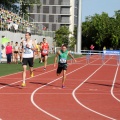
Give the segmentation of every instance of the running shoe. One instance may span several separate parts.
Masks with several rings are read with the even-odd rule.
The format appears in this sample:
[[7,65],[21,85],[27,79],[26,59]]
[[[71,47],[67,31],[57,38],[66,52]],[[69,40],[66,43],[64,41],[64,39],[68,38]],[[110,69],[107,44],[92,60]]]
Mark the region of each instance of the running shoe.
[[62,88],[65,88],[64,84],[63,86],[62,84]]
[[22,83],[22,85],[20,86],[25,87],[26,85],[26,83]]
[[30,76],[33,77],[34,77],[33,71]]
[[43,69],[46,70],[46,68]]

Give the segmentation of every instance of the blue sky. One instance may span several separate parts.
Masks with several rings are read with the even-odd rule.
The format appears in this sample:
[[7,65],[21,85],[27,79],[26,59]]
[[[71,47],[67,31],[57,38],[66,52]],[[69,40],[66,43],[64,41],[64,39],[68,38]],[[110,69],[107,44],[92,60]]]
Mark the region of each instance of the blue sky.
[[82,0],[82,21],[85,21],[85,17],[91,15],[89,16],[93,16],[95,13],[100,14],[103,12],[109,13],[108,14],[111,18],[114,14],[114,11],[120,10],[120,0]]

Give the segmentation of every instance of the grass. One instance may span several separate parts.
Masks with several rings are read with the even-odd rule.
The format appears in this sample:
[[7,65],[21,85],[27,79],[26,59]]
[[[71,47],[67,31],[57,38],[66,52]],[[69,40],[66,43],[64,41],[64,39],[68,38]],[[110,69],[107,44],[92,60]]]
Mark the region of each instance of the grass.
[[[14,64],[10,63],[12,64],[2,63],[0,65],[0,76],[2,76],[15,73],[20,72],[22,72],[23,68],[22,69],[22,64],[16,64],[12,63]],[[36,68],[44,65],[44,63],[39,63],[39,59],[36,59],[34,63],[34,68]],[[52,55],[52,56],[48,58],[48,64],[53,64],[54,63],[54,59],[55,55]],[[80,57],[80,55],[76,55],[74,56],[75,58]],[[67,58],[70,59],[70,57]],[[29,70],[29,67],[28,68]]]

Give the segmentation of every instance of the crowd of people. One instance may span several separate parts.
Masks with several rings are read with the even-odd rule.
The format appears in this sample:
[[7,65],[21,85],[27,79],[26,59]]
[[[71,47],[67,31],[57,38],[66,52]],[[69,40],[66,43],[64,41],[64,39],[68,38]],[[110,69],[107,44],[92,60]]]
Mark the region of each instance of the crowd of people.
[[17,32],[18,31],[23,32],[24,30],[30,32],[34,29],[38,27],[33,26],[35,25],[33,24],[28,21],[24,19],[18,15],[10,11],[6,10],[2,8],[0,8],[0,28],[4,30],[4,29],[7,30]]
[[[7,44],[5,48],[5,52],[7,57],[7,63],[9,64],[13,63],[18,64],[18,60],[19,58],[19,63],[22,63],[22,55],[24,51],[23,50],[23,42],[24,42],[23,38],[21,38],[21,42],[20,43],[16,42],[15,43],[12,41],[7,43]],[[49,47],[48,42],[47,44],[46,38],[43,38],[43,42],[37,43],[36,44],[36,40],[34,40],[35,42],[36,49],[34,51],[33,57],[34,55],[33,60],[34,62],[35,58],[39,58],[39,63],[42,63],[42,57],[49,51],[47,50],[48,51],[43,50],[42,52],[43,47],[44,48],[48,49]],[[4,49],[4,48],[5,47],[1,48]],[[46,60],[46,57],[45,58]]]

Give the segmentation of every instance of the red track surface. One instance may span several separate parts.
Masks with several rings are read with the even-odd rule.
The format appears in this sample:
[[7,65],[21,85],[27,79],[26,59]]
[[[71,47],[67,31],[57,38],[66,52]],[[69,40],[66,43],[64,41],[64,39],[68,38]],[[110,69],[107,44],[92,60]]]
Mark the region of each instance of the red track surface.
[[27,77],[27,87],[23,88],[20,87],[22,80],[22,73],[12,74],[14,75],[5,76],[0,78],[0,120],[52,120],[56,119],[67,120],[106,120],[111,119],[111,120],[115,119],[120,120],[120,113],[119,115],[120,108],[120,67],[118,66],[114,56],[112,58],[108,56],[105,60],[103,65],[100,56],[96,56],[92,55],[90,59],[89,64],[86,64],[86,59],[85,57],[77,59],[77,63],[69,65],[67,73],[66,88],[61,90],[61,76],[57,77],[55,73],[56,73],[56,68],[53,68],[53,65],[49,65],[46,71],[43,71],[43,68],[37,68],[34,72],[35,76],[33,78],[29,78],[29,71]]

